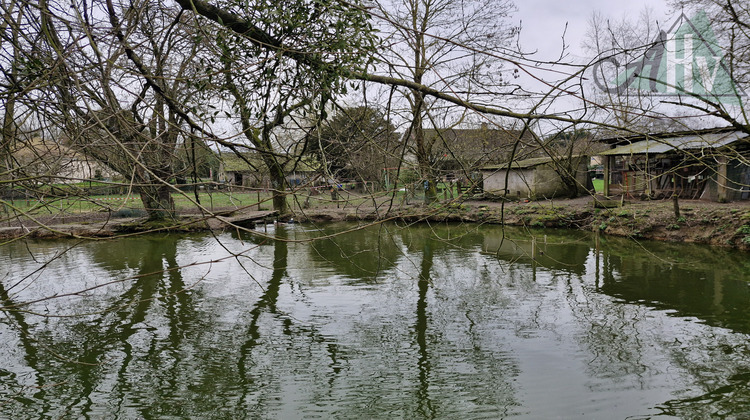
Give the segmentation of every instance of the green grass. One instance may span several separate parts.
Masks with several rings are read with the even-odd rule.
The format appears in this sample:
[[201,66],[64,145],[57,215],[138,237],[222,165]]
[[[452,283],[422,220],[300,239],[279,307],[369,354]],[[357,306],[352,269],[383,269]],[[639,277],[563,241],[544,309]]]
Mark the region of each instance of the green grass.
[[593,179],[592,181],[595,192],[603,192],[604,188],[604,180],[602,179]]
[[[108,195],[60,198],[50,197],[43,200],[31,199],[0,200],[0,217],[4,214],[19,212],[39,215],[84,213],[102,211],[117,211],[123,209],[143,209],[143,205],[138,195]],[[271,193],[261,193],[259,197],[258,193],[232,193],[225,191],[215,191],[210,194],[202,191],[199,195],[201,205],[208,209],[233,207],[238,208],[258,203],[258,197],[261,201],[261,207],[269,210],[271,206]],[[184,211],[196,208],[194,201],[196,197],[191,193],[180,194],[174,192],[173,197],[177,211]]]
[[[143,205],[139,196],[135,194],[128,195],[107,195],[63,198],[47,197],[42,200],[32,199],[0,200],[0,219],[20,213],[35,216],[43,216],[63,214],[74,214],[94,212],[120,212],[130,210],[143,210]],[[273,206],[271,192],[243,192],[220,190],[209,193],[205,191],[199,191],[199,199],[201,206],[209,210],[249,208],[253,210],[271,210]],[[330,192],[324,191],[317,195],[309,196],[309,207],[304,207],[309,195],[306,189],[295,195],[290,194],[287,198],[287,202],[290,208],[297,208],[352,207],[372,204],[372,199],[368,196],[355,195],[348,192],[340,192],[337,201],[332,201]],[[178,213],[196,209],[195,196],[193,192],[185,192],[184,194],[176,193],[172,194]],[[400,192],[396,197],[400,197],[406,193]]]
[[[82,191],[75,191],[70,185],[56,190],[58,194],[62,193],[69,196],[65,197],[44,196],[41,200],[34,198],[0,201],[0,220],[20,214],[32,216],[41,216],[75,214],[95,212],[116,212],[120,214],[136,214],[144,208],[138,194],[121,194],[81,196],[71,195]],[[232,191],[226,189],[209,191],[199,190],[200,205],[209,210],[244,208],[269,210],[273,208],[271,192],[243,191]],[[368,206],[372,205],[372,197],[366,194],[356,194],[349,191],[340,191],[338,201],[333,201],[329,189],[320,189],[317,195],[309,195],[308,189],[302,189],[295,195],[290,194],[286,199],[290,209],[353,208],[363,205]],[[190,191],[182,193],[174,193],[173,197],[177,211],[181,213],[196,209],[194,192]],[[423,198],[423,191],[417,191],[415,195],[405,191],[396,191],[394,204],[398,205],[404,202],[421,202]],[[453,188],[453,194],[443,192],[442,188],[453,187],[441,183],[438,187],[438,199],[457,197],[457,190]],[[381,191],[375,195],[378,202],[390,199],[391,195]]]

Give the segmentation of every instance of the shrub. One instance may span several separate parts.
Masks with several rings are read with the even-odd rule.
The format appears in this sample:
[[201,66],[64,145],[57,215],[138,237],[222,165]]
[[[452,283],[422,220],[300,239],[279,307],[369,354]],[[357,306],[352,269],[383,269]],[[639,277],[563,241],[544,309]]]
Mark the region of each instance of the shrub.
[[141,209],[132,209],[124,208],[112,213],[112,217],[117,218],[137,218],[146,217],[147,215],[146,211]]

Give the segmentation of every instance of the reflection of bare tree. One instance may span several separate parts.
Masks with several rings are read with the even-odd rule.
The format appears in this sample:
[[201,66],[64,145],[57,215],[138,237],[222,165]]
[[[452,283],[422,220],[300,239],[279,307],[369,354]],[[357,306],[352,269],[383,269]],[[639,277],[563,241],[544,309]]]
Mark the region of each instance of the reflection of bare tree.
[[[19,341],[23,349],[24,359],[28,367],[36,373],[33,396],[34,399],[45,401],[37,414],[39,416],[49,411],[49,402],[46,401],[45,396],[47,385],[45,377],[42,373],[42,359],[30,327],[22,312],[13,309],[1,311],[10,326],[17,331]],[[25,398],[25,386],[18,382],[10,386],[3,381],[0,394],[0,412],[8,413],[14,409],[6,399],[19,403],[23,403]],[[4,284],[0,281],[0,308],[12,308],[16,306],[9,294]],[[17,379],[15,374],[0,368],[1,376],[10,376],[14,379]],[[9,388],[7,396],[5,388]]]
[[337,235],[337,231],[340,227],[335,226],[321,227],[320,233],[331,237],[312,242],[309,248],[310,255],[313,259],[323,262],[329,267],[340,273],[358,281],[375,279],[394,266],[401,254],[396,244],[391,240],[389,228],[382,225],[378,227],[380,234],[376,235]]
[[[416,315],[417,349],[417,399],[415,403],[415,418],[438,418],[460,416],[467,411],[486,406],[488,410],[498,416],[509,414],[518,403],[513,378],[517,373],[514,360],[504,355],[505,331],[498,329],[498,319],[504,319],[503,313],[513,304],[501,286],[513,276],[507,271],[498,273],[496,264],[485,264],[477,253],[486,231],[495,231],[490,226],[436,224],[413,226],[399,231],[408,255],[422,255],[421,262],[415,264],[417,283],[417,310]],[[463,394],[473,408],[447,403],[441,386],[459,376],[462,385],[454,384],[452,397]]]
[[654,307],[679,311],[681,315],[698,317],[711,325],[729,328],[737,332],[750,333],[750,307],[747,303],[750,298],[750,292],[744,279],[748,268],[746,255],[730,253],[718,261],[715,250],[703,246],[682,244],[678,247],[673,244],[658,244],[644,243],[639,246],[626,241],[609,240],[607,244],[609,255],[607,261],[619,276],[615,277],[605,272],[602,291],[608,295],[623,299],[629,302],[646,302]]
[[[83,405],[82,414],[89,412],[97,402],[92,400],[98,389],[106,380],[107,370],[97,365],[107,360],[116,360],[120,363],[115,374],[117,378],[116,384],[110,391],[122,405],[126,405],[131,396],[157,384],[141,382],[132,374],[134,370],[142,368],[143,364],[166,348],[178,348],[185,334],[186,326],[194,317],[190,296],[184,292],[185,286],[176,259],[178,237],[161,237],[137,241],[140,260],[137,276],[128,289],[112,302],[109,310],[97,321],[75,327],[87,334],[87,341],[91,343],[83,352],[81,360],[93,364],[80,370],[78,381],[88,399]],[[147,318],[161,308],[155,306],[157,301],[163,301],[167,338],[163,344],[158,343],[157,327],[150,324]],[[169,370],[162,366],[159,371],[161,380],[176,382],[178,374],[174,363]],[[162,403],[152,394],[153,404],[152,409],[158,411]],[[150,343],[145,353],[142,348],[134,346],[133,342]],[[67,409],[72,412],[78,402],[74,402]],[[121,353],[120,357],[111,357],[116,353]],[[150,409],[145,409],[143,415],[147,414]]]
[[[276,236],[279,240],[274,241],[274,247],[271,278],[265,286],[265,290],[249,313],[250,319],[246,331],[247,340],[240,347],[237,362],[237,370],[240,378],[245,384],[242,388],[240,397],[237,402],[239,403],[238,410],[242,411],[242,406],[249,400],[252,394],[259,392],[272,392],[271,387],[272,380],[271,375],[263,375],[261,371],[255,368],[260,362],[253,360],[253,352],[262,345],[260,329],[261,316],[266,312],[271,314],[278,315],[276,307],[282,280],[286,276],[288,253],[288,245],[285,240],[287,236],[283,226],[277,226]],[[253,408],[256,413],[264,412],[266,398],[262,396],[255,396],[255,402]],[[289,318],[285,318],[282,326],[287,334],[291,334],[289,328],[291,323]]]
[[[628,372],[612,372],[612,366],[641,362],[645,377],[654,369],[652,358],[655,352],[668,360],[673,375],[685,378],[681,388],[673,398],[660,405],[663,414],[685,418],[717,418],[729,413],[746,413],[750,408],[750,374],[742,367],[750,354],[750,347],[747,342],[747,284],[738,279],[744,277],[737,269],[743,265],[730,263],[734,256],[728,254],[727,259],[718,265],[715,253],[704,247],[642,244],[641,252],[634,252],[635,246],[632,242],[609,240],[603,256],[602,286],[598,291],[624,301],[603,315],[605,306],[612,308],[607,297],[592,295],[587,300],[589,313],[585,317],[591,322],[590,343],[599,343],[591,347],[604,371],[620,374]],[[657,322],[653,320],[654,308],[669,310],[672,316]],[[734,332],[718,330],[710,326],[730,327]],[[698,317],[698,324],[691,317]]]
[[433,257],[431,245],[428,240],[424,245],[421,267],[418,282],[419,297],[417,302],[416,321],[415,329],[418,348],[418,362],[419,378],[417,406],[417,410],[421,418],[434,419],[436,414],[431,402],[429,392],[430,370],[430,362],[426,336],[428,327],[427,304],[427,294],[429,290],[430,282],[430,273],[433,263]]
[[[567,278],[566,297],[570,309],[580,329],[575,340],[591,355],[587,363],[587,368],[591,377],[600,379],[607,378],[630,378],[628,382],[637,381],[642,388],[648,386],[641,377],[648,369],[648,362],[644,361],[644,355],[648,354],[650,348],[657,337],[641,320],[645,319],[649,309],[644,307],[629,305],[612,305],[609,299],[603,298],[593,289],[584,284],[581,276]],[[605,259],[605,272],[609,266]]]
[[[750,347],[745,336],[740,334],[718,337],[708,332],[682,342],[663,343],[674,363],[691,376],[694,380],[687,390],[680,393],[675,398],[665,402],[659,406],[663,414],[683,418],[695,419],[718,418],[745,418],[750,412],[750,371],[744,366],[750,354]],[[703,349],[697,356],[686,349]]]
[[246,359],[254,347],[257,346],[260,338],[259,325],[258,325],[260,317],[266,310],[274,315],[277,312],[276,305],[282,280],[286,273],[288,252],[288,246],[284,239],[283,228],[277,227],[277,236],[280,240],[274,241],[273,269],[271,278],[265,288],[265,291],[258,300],[256,304],[250,312],[251,317],[248,329],[248,334],[249,338],[241,348],[241,356],[238,362],[238,367],[241,375],[244,377],[247,371],[246,365],[247,365]]
[[[102,407],[102,392],[109,394],[107,398],[125,407],[135,394],[152,399],[151,408],[143,410],[145,416],[150,409],[159,410],[159,406],[166,403],[158,400],[156,393],[148,391],[163,386],[159,381],[175,383],[179,381],[176,363],[160,365],[158,379],[143,381],[136,372],[169,348],[179,348],[195,317],[192,299],[188,293],[177,264],[177,236],[123,240],[109,247],[97,246],[88,248],[93,259],[116,271],[129,267],[138,269],[136,274],[121,293],[101,306],[96,315],[50,320],[32,325],[26,323],[20,312],[6,312],[17,325],[28,365],[36,373],[38,390],[33,397],[34,403],[24,408],[24,418],[31,409],[40,411],[40,416],[92,416]],[[3,306],[12,307],[3,287]],[[165,333],[164,340],[159,340],[160,333]],[[45,383],[56,384],[46,388]]]
[[[496,416],[534,415],[538,398],[557,410],[583,393],[600,402],[649,401],[648,413],[658,411],[683,418],[713,417],[750,407],[749,374],[743,367],[750,355],[744,328],[732,332],[709,324],[720,315],[701,308],[728,313],[743,299],[735,278],[722,273],[693,280],[674,257],[655,278],[635,252],[604,244],[596,283],[593,253],[578,237],[565,245],[576,249],[558,252],[551,234],[544,252],[550,263],[539,257],[535,277],[528,261],[513,252],[484,254],[477,251],[494,242],[495,228],[436,224],[389,229],[396,237],[379,238],[386,230],[371,229],[352,233],[371,237],[339,241],[341,249],[352,250],[347,244],[377,244],[387,240],[396,247],[394,265],[372,282],[309,269],[310,251],[307,241],[311,235],[306,227],[276,226],[276,241],[251,248],[225,233],[220,248],[211,237],[198,240],[202,258],[219,249],[242,257],[214,266],[199,289],[183,292],[193,272],[190,237],[144,237],[74,249],[74,256],[87,252],[99,270],[132,279],[112,285],[95,299],[97,314],[68,319],[42,318],[7,311],[0,327],[20,337],[16,363],[10,370],[33,371],[34,386],[57,385],[38,389],[0,372],[0,395],[9,403],[0,409],[18,418],[53,416],[94,417],[104,409],[123,417],[248,417],[333,417],[338,414],[366,417],[459,418],[466,413]],[[700,321],[683,316],[689,307],[691,292]],[[237,260],[246,258],[255,262],[248,278]],[[3,307],[9,308],[6,282],[0,289]],[[11,390],[27,386],[14,402]],[[547,397],[546,389],[560,389],[559,395]],[[80,315],[83,304],[67,311]],[[652,277],[647,281],[640,278],[643,271]],[[667,316],[658,306],[672,309]],[[21,396],[32,401],[24,407]],[[590,255],[581,265],[579,256]],[[0,347],[1,355],[11,346]]]

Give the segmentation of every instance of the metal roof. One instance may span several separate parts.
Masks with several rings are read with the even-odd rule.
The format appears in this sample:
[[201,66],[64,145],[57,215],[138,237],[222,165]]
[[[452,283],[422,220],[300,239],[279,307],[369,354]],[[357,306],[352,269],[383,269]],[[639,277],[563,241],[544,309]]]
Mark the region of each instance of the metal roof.
[[[226,153],[221,156],[224,172],[247,172],[266,171],[267,169],[259,153],[249,152],[242,154],[247,161],[233,153]],[[285,170],[290,171],[294,170],[298,172],[314,172],[321,166],[314,157],[306,156],[298,161],[292,156],[287,160],[282,162]]]
[[[551,163],[557,160],[563,160],[587,158],[587,155],[575,155],[567,157],[548,157],[550,156],[531,158],[517,161],[513,161],[511,167],[514,169],[523,169],[530,168],[544,164]],[[508,162],[500,164],[490,165],[484,166],[478,169],[486,171],[493,171],[508,168]]]
[[697,134],[644,140],[621,146],[599,153],[602,156],[627,155],[650,154],[660,154],[677,150],[716,149],[726,146],[739,140],[748,137],[748,134],[738,131],[731,132]]

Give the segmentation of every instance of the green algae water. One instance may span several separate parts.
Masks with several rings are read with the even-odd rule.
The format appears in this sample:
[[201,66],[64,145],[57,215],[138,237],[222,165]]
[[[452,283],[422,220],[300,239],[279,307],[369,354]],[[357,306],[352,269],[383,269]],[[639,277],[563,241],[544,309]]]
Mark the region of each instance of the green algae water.
[[332,224],[317,228],[303,224],[259,228],[277,239],[247,234],[141,236],[101,242],[42,241],[13,242],[0,248],[0,419],[138,419],[547,419],[750,418],[750,258],[745,254],[699,246],[601,238],[575,231],[513,230],[490,226],[432,225],[382,225],[361,229],[352,224]]

